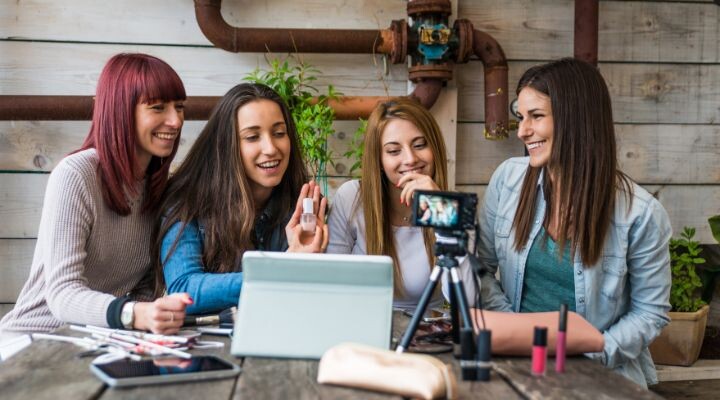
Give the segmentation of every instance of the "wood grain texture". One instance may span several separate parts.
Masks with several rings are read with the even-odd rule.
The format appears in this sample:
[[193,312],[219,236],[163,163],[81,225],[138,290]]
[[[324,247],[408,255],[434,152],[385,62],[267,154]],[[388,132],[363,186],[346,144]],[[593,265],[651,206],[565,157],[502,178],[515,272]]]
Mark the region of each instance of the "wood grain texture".
[[[720,120],[720,91],[716,90],[720,85],[720,64],[685,64],[599,63],[599,69],[607,83],[613,105],[613,119],[617,123],[670,124],[717,124]],[[482,73],[482,65],[478,61],[456,66],[455,73],[459,90],[458,122],[478,122],[484,120],[484,98]],[[512,61],[509,64],[510,99],[515,98],[515,87],[524,70],[540,62]]]
[[546,375],[541,378],[531,375],[531,362],[529,358],[524,358],[508,358],[496,363],[495,371],[511,382],[512,386],[526,398],[531,399],[585,399],[592,398],[615,399],[662,399],[658,395],[645,389],[612,371],[603,367],[595,361],[582,357],[568,357],[566,364],[566,373],[558,374],[551,370],[552,363],[548,362]]
[[[244,76],[258,67],[266,70],[267,64],[264,54],[250,53],[231,53],[217,48],[152,46],[117,44],[92,44],[0,41],[0,72],[0,94],[47,95],[94,95],[97,80],[103,66],[111,56],[120,52],[143,52],[159,57],[172,66],[183,80],[188,96],[221,96],[236,84],[241,83]],[[320,69],[322,74],[314,84],[320,90],[325,91],[328,84],[334,85],[339,92],[346,95],[404,95],[407,90],[407,68],[401,65],[390,65],[388,77],[382,74],[382,61],[372,55],[360,54],[347,54],[340,57],[334,54],[305,54],[300,57],[306,62]],[[285,58],[286,54],[277,54],[275,58]]]
[[[74,41],[88,41],[147,44],[198,45],[211,46],[198,27],[192,2],[165,0],[154,2],[131,0],[109,4],[88,0],[73,0],[72,5],[46,0],[15,1],[1,0],[0,5],[0,38],[20,39]],[[368,0],[345,2],[330,0],[315,0],[299,2],[271,0],[224,0],[222,4],[222,15],[231,26],[246,27],[323,28],[362,29],[383,29],[389,27],[391,20],[406,18],[406,2],[401,0]]]
[[91,359],[74,357],[82,350],[74,345],[52,341],[39,340],[13,357],[3,362],[0,371],[0,386],[3,400],[20,399],[38,399],[42,400],[73,399],[84,399],[97,398],[105,389],[105,385],[93,375],[88,366]]
[[11,311],[15,304],[13,303],[0,303],[0,319],[2,319],[7,313]]
[[[0,271],[0,299],[0,303],[15,303],[20,292],[29,275],[36,240],[32,239],[0,239]],[[6,309],[0,308],[0,314],[9,311],[10,307]]]
[[[642,184],[720,184],[720,125],[634,125],[616,124],[617,152],[619,167],[636,181]],[[524,155],[523,145],[515,135],[504,141],[489,141],[481,138],[483,123],[464,123],[459,125],[458,134],[458,155],[457,178],[458,184],[487,184],[497,166],[507,158]]]
[[[706,63],[720,63],[720,31],[717,27],[720,20],[720,9],[710,1],[688,3],[645,1],[600,1],[599,8],[598,57],[600,61]],[[516,60],[549,60],[573,55],[574,15],[574,0],[547,0],[540,2],[529,0],[514,0],[504,1],[501,7],[494,7],[492,2],[465,0],[459,4],[459,15],[472,21],[476,29],[483,30],[495,38],[503,48],[507,57]]]

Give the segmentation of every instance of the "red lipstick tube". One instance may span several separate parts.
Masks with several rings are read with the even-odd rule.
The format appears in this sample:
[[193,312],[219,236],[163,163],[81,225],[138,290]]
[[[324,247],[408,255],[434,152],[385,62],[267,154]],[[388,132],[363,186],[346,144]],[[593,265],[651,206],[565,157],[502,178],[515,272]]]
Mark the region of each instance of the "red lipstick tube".
[[541,376],[545,375],[547,355],[547,328],[536,326],[534,330],[534,335],[532,353],[532,375],[537,376]]
[[560,308],[559,319],[559,324],[557,337],[556,350],[555,371],[559,373],[565,373],[566,345],[566,340],[567,316],[568,308],[567,304],[562,304]]

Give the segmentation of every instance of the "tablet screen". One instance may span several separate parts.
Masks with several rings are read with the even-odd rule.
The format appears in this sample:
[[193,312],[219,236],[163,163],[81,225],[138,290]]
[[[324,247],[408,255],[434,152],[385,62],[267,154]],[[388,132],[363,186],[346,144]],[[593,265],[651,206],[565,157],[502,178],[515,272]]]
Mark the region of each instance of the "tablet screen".
[[134,361],[127,359],[120,360],[104,364],[94,365],[100,370],[108,376],[116,379],[168,375],[178,375],[203,372],[227,370],[233,370],[233,365],[228,362],[216,357],[206,356],[198,356],[191,359],[169,358],[149,360]]

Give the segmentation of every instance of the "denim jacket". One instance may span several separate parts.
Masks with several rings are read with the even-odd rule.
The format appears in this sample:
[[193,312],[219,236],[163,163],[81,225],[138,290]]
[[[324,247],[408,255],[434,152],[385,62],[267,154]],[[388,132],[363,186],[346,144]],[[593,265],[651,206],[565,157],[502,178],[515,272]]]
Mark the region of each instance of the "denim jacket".
[[[187,314],[201,314],[217,311],[237,305],[243,279],[240,259],[236,260],[235,272],[223,273],[211,273],[206,270],[203,261],[205,227],[202,221],[192,220],[183,227],[183,223],[179,221],[174,223],[163,238],[161,246],[160,256],[164,263],[163,271],[168,293],[188,292],[195,302],[186,308]],[[260,250],[273,251],[285,251],[288,247],[284,229],[288,220],[273,229],[268,229],[268,223],[271,219],[271,212],[267,207],[255,222],[256,248]],[[168,255],[177,238],[178,243],[168,259]]]
[[[630,209],[626,192],[619,190],[611,223],[605,241],[602,256],[596,265],[587,266],[582,263],[579,252],[575,255],[574,264],[575,301],[577,313],[603,333],[605,343],[603,353],[586,354],[643,386],[657,383],[655,369],[647,347],[660,333],[669,320],[668,314],[671,279],[668,243],[672,233],[668,216],[661,204],[645,190],[633,183],[633,194]],[[519,252],[515,251],[514,231],[512,225],[529,159],[524,157],[508,159],[495,171],[487,188],[480,214],[480,239],[478,245],[478,256],[489,272],[483,278],[483,302],[488,309],[519,312],[522,297],[523,277],[530,246],[541,228],[546,205],[542,190],[542,175],[537,185],[539,192],[535,212],[535,218],[528,242]],[[500,282],[494,278],[499,267]]]

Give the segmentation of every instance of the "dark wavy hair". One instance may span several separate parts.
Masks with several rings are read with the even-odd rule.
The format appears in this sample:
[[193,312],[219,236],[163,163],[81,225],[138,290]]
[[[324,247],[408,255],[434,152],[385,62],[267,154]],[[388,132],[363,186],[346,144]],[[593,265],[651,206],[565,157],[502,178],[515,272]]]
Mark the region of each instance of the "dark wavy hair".
[[[272,219],[268,223],[271,230],[283,223],[294,209],[295,201],[308,177],[299,146],[297,132],[289,109],[277,93],[267,86],[251,83],[243,83],[232,88],[223,96],[214,108],[208,121],[180,167],[170,179],[162,204],[163,220],[155,232],[154,247],[156,293],[160,294],[165,288],[162,270],[165,260],[160,259],[159,251],[163,238],[174,223],[183,222],[182,229],[192,220],[202,220],[205,226],[204,246],[202,260],[207,271],[221,273],[233,271],[237,260],[253,245],[256,210],[252,193],[241,158],[237,116],[239,108],[253,101],[270,100],[279,106],[285,121],[291,145],[289,164],[279,185],[274,188],[270,200],[273,206]],[[172,254],[177,244],[177,238],[168,255]]]
[[[610,96],[606,83],[596,67],[586,62],[571,58],[564,58],[545,64],[532,67],[525,72],[518,83],[516,94],[528,86],[550,98],[553,121],[553,140],[549,162],[546,166],[537,168],[529,166],[524,180],[517,210],[513,223],[515,230],[515,247],[518,252],[527,243],[533,222],[538,191],[536,187],[539,178],[544,172],[543,190],[547,203],[545,221],[552,221],[554,211],[560,214],[557,238],[562,253],[566,242],[570,240],[572,257],[579,250],[584,266],[594,265],[601,257],[605,238],[609,229],[616,202],[617,190],[621,189],[632,200],[632,187],[630,179],[618,169],[615,136]],[[558,210],[553,210],[552,205],[557,201],[561,205]]]
[[[80,149],[74,152],[95,148],[99,158],[99,175],[103,198],[108,207],[120,215],[130,215],[130,207],[124,191],[136,194],[135,155],[137,134],[135,124],[135,108],[136,104],[185,100],[186,94],[183,84],[177,73],[165,62],[153,56],[136,53],[132,54],[122,53],[110,58],[103,69],[98,81],[93,109],[93,116],[90,130]],[[143,211],[154,211],[158,206],[167,181],[170,164],[176,153],[180,142],[180,135],[175,141],[171,155],[163,159],[153,156],[146,172],[148,179],[143,207]]]

